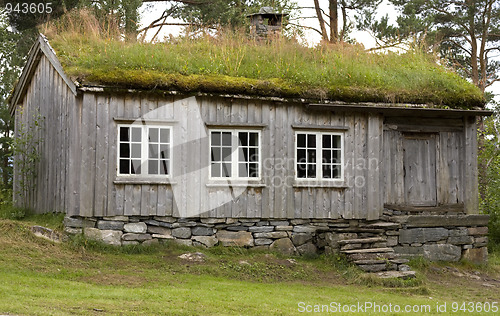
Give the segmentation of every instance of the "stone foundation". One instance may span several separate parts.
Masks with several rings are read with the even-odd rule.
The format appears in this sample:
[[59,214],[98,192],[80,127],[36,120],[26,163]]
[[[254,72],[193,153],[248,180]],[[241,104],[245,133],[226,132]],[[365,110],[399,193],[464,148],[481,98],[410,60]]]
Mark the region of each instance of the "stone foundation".
[[[64,222],[66,232],[72,234],[82,233],[89,238],[96,239],[112,245],[125,245],[150,244],[171,240],[183,245],[209,247],[217,245],[227,246],[252,247],[257,249],[274,250],[291,255],[344,252],[359,263],[372,263],[374,255],[378,252],[377,259],[384,258],[397,265],[405,264],[400,258],[422,256],[433,261],[459,261],[462,257],[481,264],[487,260],[487,250],[488,216],[459,214],[435,215],[428,213],[412,214],[386,209],[380,219],[375,221],[336,219],[271,219],[191,218],[123,216],[89,218],[67,217]],[[377,269],[372,266],[367,269]]]

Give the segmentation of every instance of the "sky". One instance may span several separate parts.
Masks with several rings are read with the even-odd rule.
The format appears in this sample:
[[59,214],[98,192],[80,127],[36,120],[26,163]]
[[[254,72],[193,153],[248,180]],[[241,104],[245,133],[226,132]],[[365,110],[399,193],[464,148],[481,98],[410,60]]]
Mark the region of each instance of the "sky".
[[[145,4],[141,7],[141,27],[148,25],[154,20],[160,17],[162,12],[169,6],[166,2],[157,2],[153,3]],[[362,44],[368,49],[376,46],[376,43],[373,37],[367,32],[358,32],[353,32],[352,37]],[[385,16],[386,14],[395,18],[391,21],[394,23],[397,12],[386,0],[379,6],[377,17]],[[181,26],[164,26],[158,38],[162,39],[170,34],[174,36],[178,35],[181,31],[183,27]],[[308,45],[313,45],[319,42],[321,39],[320,35],[314,31],[305,29],[305,37]],[[319,24],[317,19],[300,19],[294,23],[319,28]],[[487,89],[487,91],[494,93],[498,102],[500,102],[500,82],[497,82]],[[299,16],[308,17],[316,16],[315,10],[311,8],[312,9],[302,9]],[[320,0],[320,6],[324,8],[328,8],[328,0]],[[151,38],[156,31],[148,31],[148,38]],[[309,0],[307,5],[312,7],[314,4],[312,0]],[[182,22],[171,19],[169,22]],[[300,3],[303,4],[304,0]]]

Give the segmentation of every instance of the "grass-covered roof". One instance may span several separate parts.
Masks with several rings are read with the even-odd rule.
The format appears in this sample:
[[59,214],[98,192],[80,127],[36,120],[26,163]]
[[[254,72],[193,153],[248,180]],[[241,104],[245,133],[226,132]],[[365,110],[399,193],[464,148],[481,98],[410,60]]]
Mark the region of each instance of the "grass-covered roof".
[[207,36],[194,39],[178,39],[156,44],[133,42],[77,34],[73,32],[49,36],[50,42],[57,53],[66,73],[82,84],[96,84],[115,87],[195,92],[273,96],[288,98],[304,98],[314,101],[371,102],[425,104],[431,107],[475,108],[484,106],[484,99],[480,90],[456,74],[440,65],[432,57],[416,52],[401,54],[392,53],[384,54],[367,53],[361,47],[353,45],[305,47],[293,41],[281,39],[266,43],[249,40],[243,35],[234,34],[216,37]]

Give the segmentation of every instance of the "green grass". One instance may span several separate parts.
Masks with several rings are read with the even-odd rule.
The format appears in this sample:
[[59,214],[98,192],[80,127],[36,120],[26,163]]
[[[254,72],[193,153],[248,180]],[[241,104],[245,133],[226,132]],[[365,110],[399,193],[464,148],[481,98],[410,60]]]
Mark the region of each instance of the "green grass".
[[484,105],[484,99],[479,89],[449,70],[439,65],[433,57],[418,52],[381,54],[367,53],[359,46],[348,45],[305,47],[292,40],[282,38],[266,43],[249,40],[244,33],[225,32],[216,36],[200,36],[196,39],[179,38],[156,44],[119,41],[108,35],[100,35],[106,31],[96,31],[97,25],[85,27],[90,21],[75,24],[73,20],[45,30],[66,72],[84,83],[126,88],[137,88],[151,90],[173,90],[187,92],[201,92],[301,98],[319,101],[326,100],[360,102],[415,103],[438,107],[470,108]]
[[[356,304],[360,302],[374,302],[378,304],[421,305],[431,305],[433,313],[437,302],[450,304],[454,301],[499,301],[498,284],[493,288],[481,286],[487,281],[456,277],[450,273],[442,272],[448,265],[425,265],[416,281],[378,281],[360,272],[339,257],[293,258],[296,262],[291,264],[288,257],[270,253],[233,248],[193,249],[167,244],[148,247],[122,248],[112,247],[76,238],[67,243],[57,244],[33,236],[28,228],[33,222],[5,220],[0,220],[0,308],[0,314],[31,315],[135,315],[298,315],[299,301],[309,305],[337,303],[343,304]],[[188,251],[201,251],[207,255],[205,262],[199,263],[183,261],[177,256]],[[499,271],[497,266],[488,271],[478,270],[482,278],[499,278]],[[450,268],[472,272],[471,267],[458,264]],[[47,220],[37,216],[36,221],[53,223],[53,214]],[[372,312],[367,314],[376,316],[380,313]],[[417,263],[417,268],[424,265]]]

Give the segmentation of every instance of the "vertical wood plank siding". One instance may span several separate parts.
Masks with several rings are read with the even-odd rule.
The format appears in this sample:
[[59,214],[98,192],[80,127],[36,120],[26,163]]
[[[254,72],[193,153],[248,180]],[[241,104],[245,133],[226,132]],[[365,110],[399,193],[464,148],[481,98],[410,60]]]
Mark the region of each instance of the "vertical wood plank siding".
[[[157,97],[134,95],[113,95],[85,92],[76,98],[43,56],[23,100],[24,110],[16,113],[16,132],[22,124],[29,125],[37,110],[44,119],[42,127],[35,131],[44,140],[40,145],[41,159],[39,163],[36,190],[24,197],[36,212],[65,211],[70,215],[96,216],[134,215],[139,216],[181,216],[185,214],[207,217],[282,218],[317,218],[378,219],[385,204],[405,204],[405,143],[402,131],[384,129],[384,117],[380,114],[372,114],[326,111],[322,112],[311,111],[301,104],[255,100],[208,97],[197,97],[194,106],[181,96]],[[464,204],[468,212],[474,212],[477,204],[476,122],[471,118],[464,120],[463,131],[436,132],[427,147],[414,149],[420,160],[435,169],[435,178],[427,184],[436,190],[436,204]],[[137,119],[141,117],[153,120],[172,127],[173,138],[171,183],[117,183],[117,118]],[[209,180],[209,130],[204,123],[232,126],[252,124],[261,131],[261,182],[242,190],[213,185]],[[344,126],[344,181],[342,187],[307,187],[295,185],[294,164],[295,149],[294,130],[295,125],[325,127]],[[16,181],[20,176],[17,170],[14,175]],[[421,177],[433,177],[431,172]],[[236,195],[229,203],[228,196]]]

